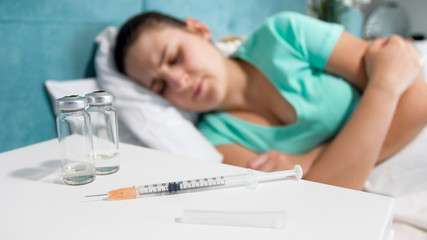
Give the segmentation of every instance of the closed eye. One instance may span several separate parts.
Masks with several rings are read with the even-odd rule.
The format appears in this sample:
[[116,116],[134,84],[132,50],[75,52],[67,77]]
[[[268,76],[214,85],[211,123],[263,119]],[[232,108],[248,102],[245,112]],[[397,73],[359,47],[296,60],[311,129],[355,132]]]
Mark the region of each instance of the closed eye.
[[162,79],[157,79],[159,80],[155,80],[155,84],[152,89],[154,89],[152,90],[160,95],[163,95],[167,89],[167,85],[166,81],[165,81]]
[[178,63],[181,59],[181,55],[180,51],[178,51],[169,62],[170,65],[174,65]]

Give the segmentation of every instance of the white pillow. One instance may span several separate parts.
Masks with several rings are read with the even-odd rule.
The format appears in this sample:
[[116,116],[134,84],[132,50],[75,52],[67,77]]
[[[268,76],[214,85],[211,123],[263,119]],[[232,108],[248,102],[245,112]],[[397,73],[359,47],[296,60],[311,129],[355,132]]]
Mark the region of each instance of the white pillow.
[[[52,108],[56,116],[59,112],[56,106],[55,100],[64,96],[71,95],[76,95],[85,96],[85,94],[101,89],[98,84],[95,78],[87,78],[83,79],[79,79],[62,81],[51,80],[47,80],[45,83],[46,88],[51,101]],[[119,115],[118,119],[118,123],[119,135],[120,142],[123,142],[135,145],[144,145],[138,139],[134,137],[131,131],[124,125]]]
[[55,100],[62,97],[70,95],[78,95],[83,96],[87,93],[99,90],[99,88],[95,78],[87,78],[83,79],[80,79],[60,81],[54,80],[48,80],[44,83],[51,101],[53,111],[56,116],[59,112],[56,107]]
[[178,110],[167,101],[131,80],[117,71],[114,63],[113,52],[117,30],[115,27],[108,27],[96,37],[96,42],[99,44],[95,59],[95,66],[98,82],[101,87],[111,92],[115,95],[115,104],[120,118],[137,139],[147,146],[153,148],[198,159],[221,162],[223,157],[214,147],[193,125],[196,115],[188,112]]

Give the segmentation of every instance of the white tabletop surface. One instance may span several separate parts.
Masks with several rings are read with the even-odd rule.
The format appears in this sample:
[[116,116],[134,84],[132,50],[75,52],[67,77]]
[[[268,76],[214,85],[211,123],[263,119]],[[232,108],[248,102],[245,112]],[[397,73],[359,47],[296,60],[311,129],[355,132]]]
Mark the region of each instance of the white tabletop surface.
[[[1,186],[0,211],[0,239],[167,239],[340,239],[384,239],[389,232],[389,225],[392,218],[393,200],[387,197],[302,180],[298,181],[291,180],[259,184],[256,190],[249,190],[243,187],[193,193],[189,193],[131,200],[106,201],[101,198],[89,199],[84,195],[105,193],[113,189],[137,185],[196,178],[245,173],[245,169],[215,163],[211,163],[135,146],[124,144],[120,145],[121,166],[119,171],[111,175],[98,176],[94,182],[79,186],[70,186],[62,183],[57,139],[48,141],[0,154],[0,182]],[[282,229],[182,224],[174,221],[181,216],[184,209],[212,210],[285,210],[287,215],[286,228]]]

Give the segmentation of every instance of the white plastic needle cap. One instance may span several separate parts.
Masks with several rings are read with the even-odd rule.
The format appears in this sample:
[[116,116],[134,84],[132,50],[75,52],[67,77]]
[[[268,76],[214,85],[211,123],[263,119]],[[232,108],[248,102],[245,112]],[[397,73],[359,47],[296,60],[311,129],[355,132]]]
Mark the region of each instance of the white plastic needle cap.
[[214,225],[233,226],[259,227],[283,229],[285,227],[286,219],[286,213],[284,210],[272,211],[223,211],[201,210],[184,210],[181,218],[177,218],[176,221],[181,223]]

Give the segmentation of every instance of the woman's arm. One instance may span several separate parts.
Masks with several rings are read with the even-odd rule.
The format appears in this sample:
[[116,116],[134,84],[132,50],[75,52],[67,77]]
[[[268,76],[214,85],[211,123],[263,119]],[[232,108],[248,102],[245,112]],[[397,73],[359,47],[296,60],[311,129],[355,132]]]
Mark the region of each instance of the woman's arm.
[[[392,66],[385,64],[389,69],[378,67],[380,73],[393,73],[389,75],[370,75],[370,83],[374,82],[382,84],[375,84],[365,91],[359,104],[352,117],[337,138],[327,147],[323,146],[305,155],[304,160],[299,162],[306,162],[309,166],[314,162],[308,173],[305,178],[330,184],[360,189],[363,185],[372,168],[379,159],[383,159],[401,148],[415,136],[425,123],[427,109],[424,105],[427,101],[422,99],[427,98],[425,82],[418,78],[404,94],[393,94],[395,90],[399,88],[400,82],[407,82],[412,79],[406,74],[393,72],[399,68],[408,70],[412,65],[419,68],[419,64],[414,56],[408,62],[401,58],[413,49],[405,49],[400,53],[395,49],[391,48],[388,52],[403,56],[398,56],[394,58],[396,66]],[[363,59],[369,47],[368,43],[344,33],[327,64],[326,71],[338,75],[343,75],[350,82],[361,89],[365,89],[368,82]],[[291,162],[294,155],[280,153],[286,157],[268,153],[262,154],[271,156],[270,161],[266,161],[263,157],[236,144],[218,146],[218,148],[225,158],[224,163],[259,169],[266,167],[265,163],[274,164],[280,168],[284,164]],[[400,61],[408,63],[409,67],[401,66]],[[346,42],[346,37],[350,37],[348,46]],[[413,125],[422,126],[417,128]],[[358,49],[355,53],[351,51]],[[236,160],[240,162],[236,164]]]
[[366,84],[365,90],[358,105],[349,120],[336,137],[316,161],[307,175],[306,179],[354,189],[361,189],[369,174],[379,157],[381,149],[386,138],[401,96],[414,82],[420,71],[419,63],[414,50],[399,37],[393,36],[388,41],[376,40],[368,50],[366,57],[366,75],[369,80]]
[[318,158],[322,151],[326,148],[327,144],[321,145],[304,154],[298,155],[286,153],[274,150],[269,151],[262,154],[259,154],[248,149],[238,144],[224,144],[216,147],[219,152],[223,155],[223,163],[242,167],[246,167],[267,172],[285,170],[292,169],[297,163],[302,167],[304,175],[308,173],[315,160]]
[[[411,141],[422,129],[427,123],[427,86],[424,80],[419,76],[412,85],[402,96],[399,101],[389,130],[379,156],[378,161],[384,160],[392,155],[401,149]],[[325,68],[326,72],[342,77],[363,92],[368,81],[365,69],[365,63],[364,58],[370,45],[367,41],[357,38],[348,33],[343,32],[336,45],[331,55]]]

